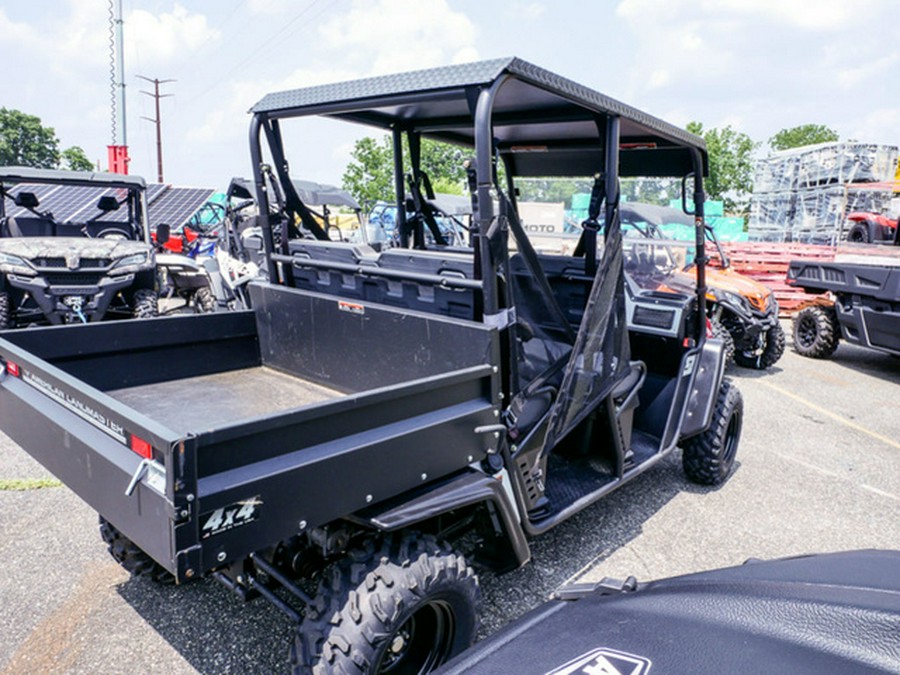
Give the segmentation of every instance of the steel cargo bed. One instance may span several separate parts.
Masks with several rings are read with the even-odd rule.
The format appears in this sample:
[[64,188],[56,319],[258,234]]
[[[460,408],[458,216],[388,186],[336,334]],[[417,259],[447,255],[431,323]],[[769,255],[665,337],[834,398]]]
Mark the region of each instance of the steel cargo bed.
[[315,526],[341,518],[482,460],[496,439],[473,430],[496,423],[497,377],[489,363],[496,362],[497,331],[479,324],[359,302],[350,303],[303,290],[260,284],[252,287],[254,311],[35,329],[1,334],[0,425],[7,434],[179,580],[191,578]]

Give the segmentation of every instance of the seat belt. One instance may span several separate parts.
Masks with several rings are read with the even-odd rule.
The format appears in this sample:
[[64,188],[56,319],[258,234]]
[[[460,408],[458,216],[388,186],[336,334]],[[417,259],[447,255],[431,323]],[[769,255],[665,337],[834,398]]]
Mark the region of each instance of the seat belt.
[[582,233],[573,254],[576,257],[585,257],[585,275],[592,278],[597,272],[597,236],[600,226],[598,219],[603,200],[604,180],[602,174],[597,173],[592,188],[587,219],[581,223]]

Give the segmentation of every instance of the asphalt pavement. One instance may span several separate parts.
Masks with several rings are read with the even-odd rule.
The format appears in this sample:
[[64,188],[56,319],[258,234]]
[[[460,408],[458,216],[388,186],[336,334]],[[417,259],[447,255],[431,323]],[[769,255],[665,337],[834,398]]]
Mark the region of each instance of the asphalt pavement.
[[[748,559],[865,548],[900,548],[900,415],[897,411],[900,359],[842,344],[831,361],[814,361],[789,351],[773,369],[763,373],[737,368],[729,371],[744,396],[745,419],[736,468],[727,483],[717,489],[700,488],[685,481],[677,452],[634,481],[531,544],[534,559],[528,566],[503,576],[481,576],[485,603],[484,634],[490,633],[535,606],[562,583],[632,575],[647,580],[741,563]],[[65,487],[38,487],[51,476],[5,436],[0,438],[0,531],[0,674],[148,672],[169,673],[286,673],[288,648],[294,629],[288,620],[264,601],[242,604],[216,583],[206,580],[176,588],[130,578],[109,556],[98,535],[96,515]]]

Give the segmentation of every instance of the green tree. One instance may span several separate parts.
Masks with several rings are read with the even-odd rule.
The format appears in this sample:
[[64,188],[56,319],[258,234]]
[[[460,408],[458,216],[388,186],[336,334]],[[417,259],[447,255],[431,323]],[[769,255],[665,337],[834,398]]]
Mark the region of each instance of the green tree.
[[812,124],[806,124],[786,129],[782,129],[770,138],[768,143],[772,151],[778,151],[821,143],[834,142],[839,141],[839,136],[836,131],[824,125]]
[[57,137],[53,128],[43,126],[39,117],[0,107],[0,165],[18,165],[39,168],[55,168],[59,165],[60,156]]
[[687,124],[687,130],[704,138],[709,156],[709,176],[705,182],[705,188],[708,198],[723,201],[726,212],[746,214],[749,209],[749,197],[752,190],[753,164],[753,154],[760,145],[746,134],[735,130],[729,125],[720,129],[714,128],[704,129],[702,123],[694,121]]
[[62,168],[78,171],[92,171],[95,167],[81,147],[76,146],[60,151],[59,142],[52,127],[45,127],[39,117],[27,114],[17,110],[0,108],[0,165],[10,165],[49,169]]
[[83,149],[78,146],[73,146],[61,152],[61,167],[73,171],[93,171],[95,168],[93,163],[87,156]]
[[[341,185],[361,203],[371,203],[378,200],[392,201],[394,197],[393,156],[392,139],[387,135],[380,139],[365,137],[357,141],[351,154],[351,162],[346,166]],[[421,150],[421,167],[430,178],[434,191],[463,194],[465,186],[465,171],[463,167],[464,151],[456,146],[423,138]],[[411,167],[408,148],[404,138],[404,166],[407,173]]]

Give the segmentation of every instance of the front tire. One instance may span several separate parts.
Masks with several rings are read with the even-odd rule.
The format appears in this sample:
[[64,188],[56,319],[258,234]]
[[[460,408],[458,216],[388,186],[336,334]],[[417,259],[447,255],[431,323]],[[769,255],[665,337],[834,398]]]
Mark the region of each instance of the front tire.
[[704,485],[720,485],[728,478],[733,466],[741,434],[743,415],[743,401],[741,393],[730,380],[724,379],[718,393],[716,405],[710,425],[703,433],[688,439],[682,443],[683,457],[683,468],[687,478],[692,482]]
[[218,304],[215,296],[209,287],[200,287],[194,294],[193,300],[195,311],[199,313],[211,313],[216,311]]
[[159,315],[158,294],[152,290],[146,289],[141,289],[134,292],[133,305],[133,317],[139,319],[152,318]]
[[742,367],[760,370],[765,370],[772,366],[780,359],[784,352],[785,348],[785,339],[784,330],[778,322],[767,331],[765,346],[761,354],[747,354],[740,352],[735,352],[735,362]]
[[800,310],[793,319],[793,335],[794,349],[801,355],[812,358],[829,358],[839,346],[840,330],[836,313],[833,307],[826,307],[819,305],[813,305]]
[[471,645],[477,631],[480,596],[477,578],[462,556],[428,535],[409,533],[399,538],[388,538],[379,548],[370,542],[366,548],[353,551],[326,571],[320,584],[315,604],[308,607],[291,652],[292,672],[296,674],[315,674],[374,675],[378,673],[428,673]]
[[847,241],[855,243],[870,243],[870,235],[867,223],[857,222],[850,229],[847,236]]

